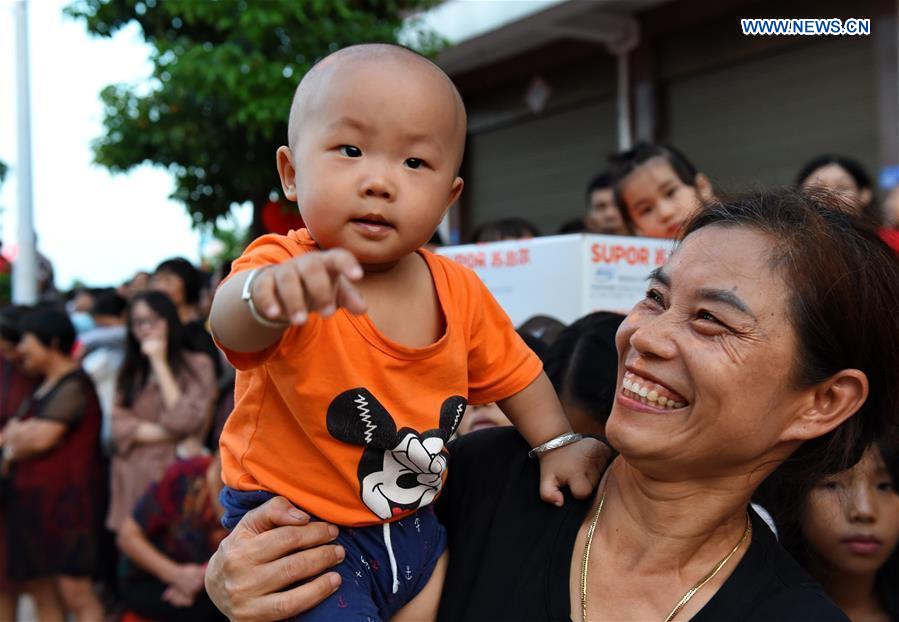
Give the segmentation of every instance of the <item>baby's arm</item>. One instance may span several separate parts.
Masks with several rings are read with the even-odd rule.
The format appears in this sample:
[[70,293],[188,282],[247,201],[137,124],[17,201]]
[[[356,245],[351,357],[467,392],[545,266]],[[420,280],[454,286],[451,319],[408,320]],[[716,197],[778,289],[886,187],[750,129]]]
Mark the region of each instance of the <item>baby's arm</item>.
[[319,312],[326,316],[333,314],[338,307],[345,307],[352,313],[365,313],[365,304],[360,294],[349,282],[361,279],[364,273],[353,255],[346,250],[333,249],[326,251],[315,251],[275,264],[257,269],[249,293],[258,315],[262,316],[263,322],[252,315],[247,299],[243,299],[244,287],[252,271],[248,270],[236,274],[221,285],[214,297],[210,315],[210,322],[213,335],[224,347],[237,352],[259,352],[277,341],[288,326],[305,324],[310,312]]
[[[563,496],[559,488],[567,485],[575,497],[584,498],[590,495],[598,483],[602,472],[611,457],[611,452],[606,445],[593,438],[585,438],[579,441],[539,455],[541,472],[540,490],[541,498],[558,506],[563,505]],[[536,447],[558,436],[572,431],[551,383],[545,373],[541,373],[533,382],[520,392],[497,403],[532,448]]]

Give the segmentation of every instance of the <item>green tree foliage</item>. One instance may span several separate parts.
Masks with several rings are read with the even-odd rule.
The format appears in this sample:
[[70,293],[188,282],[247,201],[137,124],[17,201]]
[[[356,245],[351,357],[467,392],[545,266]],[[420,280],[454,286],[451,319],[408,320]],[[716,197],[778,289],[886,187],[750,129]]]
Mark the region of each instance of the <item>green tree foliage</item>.
[[[85,22],[89,33],[107,37],[134,21],[151,47],[152,77],[139,83],[110,85],[102,91],[105,133],[94,142],[95,161],[113,171],[125,171],[146,161],[169,168],[177,182],[172,198],[184,202],[195,223],[214,223],[218,217],[229,213],[231,204],[251,201],[257,210],[279,186],[273,160],[276,147],[285,143],[288,111],[295,85],[316,60],[343,46],[366,41],[396,42],[406,15],[436,5],[440,0],[79,0],[65,9],[67,14]],[[441,43],[435,35],[413,25],[412,36],[422,53],[434,53]]]
[[6,176],[8,172],[8,168],[6,164],[2,161],[0,161],[0,186],[5,180]]

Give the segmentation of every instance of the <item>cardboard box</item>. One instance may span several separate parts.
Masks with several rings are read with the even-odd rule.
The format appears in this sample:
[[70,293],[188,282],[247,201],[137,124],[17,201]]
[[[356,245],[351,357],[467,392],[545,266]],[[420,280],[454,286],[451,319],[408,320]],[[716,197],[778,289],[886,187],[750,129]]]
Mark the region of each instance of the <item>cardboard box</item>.
[[656,239],[607,235],[573,234],[512,241],[466,245],[440,248],[437,252],[475,270],[517,327],[534,315],[548,315],[568,324],[592,311],[605,310],[627,313],[645,294],[650,271],[664,264],[674,246],[674,241]]

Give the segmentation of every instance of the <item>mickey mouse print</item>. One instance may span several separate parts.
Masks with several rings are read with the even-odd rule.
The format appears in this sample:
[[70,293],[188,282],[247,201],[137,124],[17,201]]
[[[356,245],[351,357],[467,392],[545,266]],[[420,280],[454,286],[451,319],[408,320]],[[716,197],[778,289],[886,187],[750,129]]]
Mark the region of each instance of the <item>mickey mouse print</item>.
[[327,428],[332,437],[344,442],[365,447],[357,469],[362,501],[380,520],[388,520],[393,516],[414,511],[431,503],[441,491],[448,455],[444,447],[457,428],[468,401],[460,396],[451,396],[443,401],[439,414],[439,427],[422,432],[406,427],[397,430],[393,417],[368,389],[361,387],[343,392],[332,401],[327,410]]

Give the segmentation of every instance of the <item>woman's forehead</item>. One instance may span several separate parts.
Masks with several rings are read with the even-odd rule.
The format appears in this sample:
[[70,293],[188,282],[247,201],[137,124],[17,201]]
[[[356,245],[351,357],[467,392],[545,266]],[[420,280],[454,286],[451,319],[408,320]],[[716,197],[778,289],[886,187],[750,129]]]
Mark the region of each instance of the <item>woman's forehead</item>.
[[786,285],[783,280],[772,268],[771,255],[774,249],[774,242],[768,235],[746,227],[722,227],[713,225],[701,229],[691,234],[677,247],[661,270],[662,275],[670,281],[672,286],[707,287],[738,289],[748,296],[761,295],[769,297],[778,290],[785,293]]

